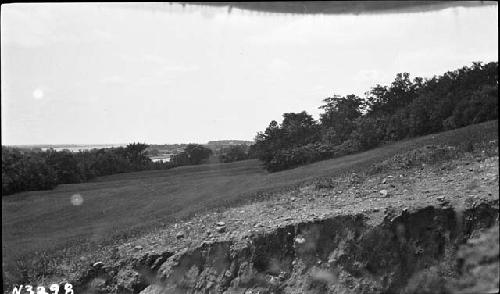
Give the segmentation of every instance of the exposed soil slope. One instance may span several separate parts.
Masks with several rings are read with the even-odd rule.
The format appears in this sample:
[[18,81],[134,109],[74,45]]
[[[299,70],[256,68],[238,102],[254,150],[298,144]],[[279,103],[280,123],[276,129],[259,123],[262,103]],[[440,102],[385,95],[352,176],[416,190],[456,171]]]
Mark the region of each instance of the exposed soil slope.
[[[485,153],[468,154],[436,164],[429,164],[437,155],[444,158],[453,153],[454,148],[430,146],[409,152],[386,161],[361,174],[352,174],[321,181],[281,194],[276,198],[215,213],[202,215],[124,244],[113,251],[113,255],[101,256],[98,264],[82,275],[75,276],[81,291],[95,292],[148,293],[430,293],[469,289],[486,277],[498,272],[498,253],[484,253],[492,265],[476,270],[472,268],[485,264],[468,257],[472,251],[462,250],[457,258],[459,247],[472,237],[480,237],[483,230],[498,224],[498,157]],[[493,291],[498,288],[498,280],[491,280],[484,291]],[[467,284],[456,282],[462,272],[469,279]],[[498,153],[497,142],[490,142]]]

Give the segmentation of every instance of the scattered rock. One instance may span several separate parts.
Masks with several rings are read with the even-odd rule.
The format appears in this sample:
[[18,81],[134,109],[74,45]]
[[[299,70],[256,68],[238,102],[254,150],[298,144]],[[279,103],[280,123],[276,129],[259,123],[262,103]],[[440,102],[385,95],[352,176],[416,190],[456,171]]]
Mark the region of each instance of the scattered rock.
[[124,268],[117,273],[116,279],[117,287],[120,293],[137,293],[147,287],[147,285],[144,280],[140,277],[139,273],[134,270],[130,268]]
[[95,262],[92,266],[93,268],[98,269],[102,268],[104,264],[102,263],[104,262]]
[[216,223],[216,230],[218,233],[222,233],[226,231],[226,226],[225,222],[224,222],[221,221]]

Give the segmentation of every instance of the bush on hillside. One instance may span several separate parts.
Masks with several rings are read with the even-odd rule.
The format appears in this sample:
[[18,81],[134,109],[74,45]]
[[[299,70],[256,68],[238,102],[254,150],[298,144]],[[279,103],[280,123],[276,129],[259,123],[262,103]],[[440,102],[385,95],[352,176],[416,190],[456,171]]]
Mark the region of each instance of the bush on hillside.
[[249,158],[249,149],[247,145],[235,145],[225,149],[222,149],[220,153],[220,162],[224,163],[228,163],[238,161],[245,160]]

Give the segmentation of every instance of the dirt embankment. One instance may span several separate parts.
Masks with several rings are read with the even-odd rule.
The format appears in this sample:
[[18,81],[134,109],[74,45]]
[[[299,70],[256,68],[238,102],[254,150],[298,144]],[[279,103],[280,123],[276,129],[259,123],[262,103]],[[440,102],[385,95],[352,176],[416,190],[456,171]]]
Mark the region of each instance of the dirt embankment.
[[[369,225],[364,214],[335,216],[331,218],[281,227],[268,234],[257,236],[244,244],[226,241],[203,245],[197,248],[175,255],[164,263],[158,270],[160,280],[147,287],[140,293],[347,293],[398,293],[405,289],[413,275],[438,262],[446,263],[453,260],[457,246],[479,229],[490,226],[495,222],[498,216],[498,209],[484,202],[478,207],[466,209],[461,219],[452,208],[435,208],[431,206],[412,212],[406,212],[384,220],[381,224],[374,226]],[[497,287],[490,282],[490,290],[494,291]]]
[[132,241],[106,253],[83,274],[75,277],[78,293],[267,293],[439,293],[498,292],[498,234],[486,228],[498,227],[498,142],[491,142],[494,152],[467,153],[458,155],[453,148],[438,146],[428,147],[397,156],[374,167],[365,173],[321,180],[289,192],[276,195],[268,200],[227,210],[222,212],[203,215]]

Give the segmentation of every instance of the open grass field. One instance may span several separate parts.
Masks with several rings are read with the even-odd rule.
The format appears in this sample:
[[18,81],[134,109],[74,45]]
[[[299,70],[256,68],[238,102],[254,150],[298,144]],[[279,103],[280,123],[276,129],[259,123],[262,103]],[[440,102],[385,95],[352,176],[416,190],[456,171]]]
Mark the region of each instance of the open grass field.
[[[212,164],[182,167],[163,171],[149,171],[114,175],[101,178],[89,183],[62,185],[51,191],[31,191],[8,196],[2,198],[2,238],[4,263],[20,256],[43,250],[54,250],[75,242],[104,242],[129,232],[145,232],[169,222],[211,209],[232,206],[270,192],[290,188],[315,179],[335,176],[347,172],[364,170],[371,165],[395,154],[426,145],[433,144],[459,145],[471,142],[498,140],[498,120],[434,135],[430,135],[385,146],[361,153],[316,163],[290,170],[274,173],[267,173],[256,159],[227,164]],[[78,194],[84,200],[79,206],[71,203],[72,196]]]

